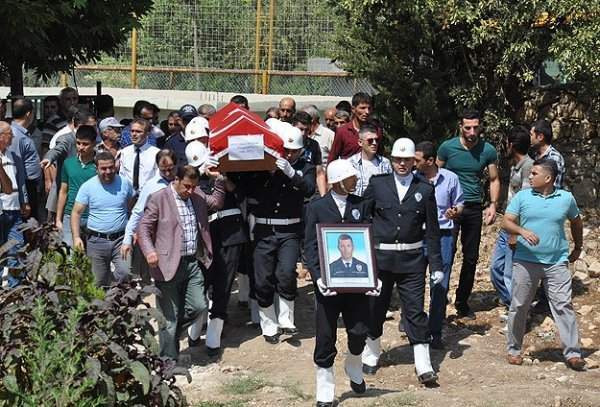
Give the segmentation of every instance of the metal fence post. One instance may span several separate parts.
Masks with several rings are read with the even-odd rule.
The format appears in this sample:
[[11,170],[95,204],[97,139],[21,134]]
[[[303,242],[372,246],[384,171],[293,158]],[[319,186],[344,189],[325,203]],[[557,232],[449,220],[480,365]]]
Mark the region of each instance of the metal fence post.
[[[275,11],[276,4],[276,0],[270,0],[269,9],[269,31],[268,54],[267,69],[263,77],[263,94],[268,94],[270,87],[270,74],[268,71],[272,70],[272,64],[273,42],[273,38]],[[266,79],[266,83],[264,82]]]
[[261,36],[262,14],[262,0],[257,0],[256,13],[256,22],[255,45],[255,69],[256,73],[254,76],[254,92],[259,94],[259,76],[258,72],[260,69],[261,43]]
[[132,30],[131,41],[131,88],[137,88],[137,31],[135,28]]

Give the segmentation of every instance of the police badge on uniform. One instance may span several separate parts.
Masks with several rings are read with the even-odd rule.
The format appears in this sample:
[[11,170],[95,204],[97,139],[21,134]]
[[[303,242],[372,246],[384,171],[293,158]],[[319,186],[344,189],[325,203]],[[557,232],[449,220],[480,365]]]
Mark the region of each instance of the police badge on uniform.
[[352,209],[351,213],[354,219],[357,221],[360,219],[360,212],[359,210],[355,208],[356,209]]
[[357,272],[361,272],[362,270],[362,265],[360,264],[356,264],[355,269],[356,267]]
[[414,195],[416,201],[419,202],[422,200],[422,194],[418,192]]

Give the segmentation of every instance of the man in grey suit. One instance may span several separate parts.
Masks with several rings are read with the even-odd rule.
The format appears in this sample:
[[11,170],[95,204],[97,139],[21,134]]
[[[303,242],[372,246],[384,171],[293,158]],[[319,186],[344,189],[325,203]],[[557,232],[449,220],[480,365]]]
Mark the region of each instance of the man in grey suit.
[[368,268],[367,264],[353,257],[353,253],[354,247],[352,237],[348,234],[342,233],[338,238],[338,249],[340,252],[341,257],[333,262],[329,264],[330,275],[332,278],[339,277],[362,277],[360,278],[368,277]]
[[167,187],[151,195],[147,202],[145,211],[137,230],[138,236],[138,243],[150,267],[149,271],[161,293],[157,298],[157,304],[168,323],[159,331],[160,355],[177,359],[179,352],[179,337],[207,306],[204,290],[204,279],[201,267],[208,268],[212,260],[212,245],[208,220],[208,210],[222,208],[224,196],[223,180],[217,180],[213,195],[207,196],[198,188],[200,177],[197,168],[190,166],[178,167],[175,180]]

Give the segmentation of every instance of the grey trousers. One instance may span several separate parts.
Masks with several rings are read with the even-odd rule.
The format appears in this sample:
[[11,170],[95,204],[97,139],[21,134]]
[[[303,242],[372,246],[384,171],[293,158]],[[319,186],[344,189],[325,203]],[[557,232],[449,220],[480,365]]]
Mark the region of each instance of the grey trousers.
[[[91,261],[92,269],[96,279],[97,286],[102,287],[108,287],[113,281],[120,282],[126,281],[130,278],[129,269],[129,262],[123,259],[120,253],[123,237],[111,241],[100,237],[92,236],[87,237],[87,254]],[[114,271],[111,271],[111,262],[114,266]]]
[[166,281],[155,281],[155,286],[160,290],[160,294],[157,298],[158,307],[166,319],[166,325],[159,330],[160,354],[177,360],[179,353],[179,340],[181,335],[197,318],[207,307],[206,296],[204,290],[204,279],[202,271],[195,256],[186,256],[181,258],[177,271],[173,279]]
[[548,298],[551,311],[559,332],[564,357],[567,359],[581,355],[577,322],[571,299],[572,292],[571,287],[571,275],[566,263],[561,263],[550,265],[515,260],[513,264],[512,287],[512,295],[507,324],[508,329],[507,338],[507,347],[508,353],[515,356],[520,354],[527,321],[527,317],[529,309],[541,279],[546,294]]

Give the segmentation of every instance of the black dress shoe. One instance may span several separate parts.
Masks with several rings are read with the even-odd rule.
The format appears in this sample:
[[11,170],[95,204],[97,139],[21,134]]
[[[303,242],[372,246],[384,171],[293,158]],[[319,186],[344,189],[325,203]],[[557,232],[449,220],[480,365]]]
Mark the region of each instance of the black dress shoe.
[[427,372],[420,375],[418,375],[418,379],[419,383],[424,384],[432,384],[437,382],[438,378],[437,374],[435,372],[431,371]]
[[281,333],[287,335],[294,335],[298,333],[298,329],[296,328],[281,328]]
[[190,348],[194,347],[198,347],[200,344],[201,340],[200,335],[197,339],[193,340],[189,335],[188,338],[188,347]]
[[271,344],[275,344],[279,343],[279,335],[277,334],[275,335],[270,336],[268,335],[263,335],[264,338],[267,343]]
[[366,364],[363,363],[362,368],[363,373],[369,375],[375,375],[378,369],[378,367],[376,366],[370,366]]
[[211,357],[215,357],[219,355],[220,353],[220,348],[212,348],[207,346],[206,349],[207,356]]
[[316,405],[318,407],[333,407],[334,403],[332,402],[317,402]]
[[354,383],[351,379],[350,382],[351,389],[357,394],[361,394],[365,393],[366,389],[366,384],[364,380],[359,384]]
[[445,349],[445,345],[443,341],[442,340],[441,336],[434,336],[430,344],[430,347],[434,349],[441,350]]

